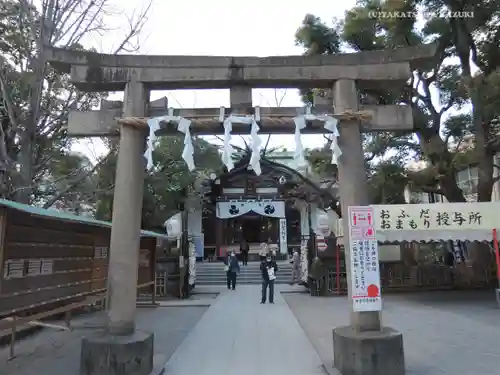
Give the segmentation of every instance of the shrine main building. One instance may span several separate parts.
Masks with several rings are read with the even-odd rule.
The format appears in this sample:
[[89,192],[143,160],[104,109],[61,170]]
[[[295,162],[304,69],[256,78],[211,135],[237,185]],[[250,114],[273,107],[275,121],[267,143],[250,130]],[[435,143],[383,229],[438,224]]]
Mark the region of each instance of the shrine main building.
[[195,244],[197,261],[211,257],[220,257],[232,250],[239,252],[239,245],[243,239],[249,244],[250,249],[249,256],[250,260],[257,259],[261,242],[267,243],[276,253],[279,258],[285,257],[287,253],[300,246],[308,239],[311,230],[315,225],[318,213],[329,207],[336,209],[337,203],[331,184],[321,183],[312,179],[308,165],[299,170],[294,164],[293,152],[275,152],[261,158],[261,173],[258,177],[250,167],[250,155],[242,157],[231,171],[218,176],[214,175],[205,183],[208,187],[205,200],[196,208],[190,210],[188,217],[188,232]]

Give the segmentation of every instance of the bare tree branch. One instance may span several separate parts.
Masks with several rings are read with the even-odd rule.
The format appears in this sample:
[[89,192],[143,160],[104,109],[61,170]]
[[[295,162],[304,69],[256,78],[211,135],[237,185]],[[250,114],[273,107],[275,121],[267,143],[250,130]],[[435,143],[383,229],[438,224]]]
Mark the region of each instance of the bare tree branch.
[[[139,45],[138,38],[147,20],[147,15],[151,8],[152,0],[148,1],[142,11],[134,13],[129,17],[118,10],[113,9],[112,0],[40,0],[36,2],[30,0],[8,1],[1,20],[4,32],[3,39],[7,41],[7,47],[0,59],[0,103],[4,103],[5,113],[9,117],[8,125],[0,136],[0,168],[5,169],[3,165],[15,162],[20,168],[10,168],[7,174],[0,176],[1,194],[10,197],[12,192],[18,194],[14,198],[29,204],[39,193],[39,186],[47,186],[47,179],[53,179],[50,160],[55,150],[70,150],[70,144],[66,132],[67,117],[70,109],[77,104],[84,110],[96,105],[105,94],[99,93],[81,93],[75,90],[68,80],[67,76],[55,72],[47,63],[45,49],[51,46],[82,49],[84,40],[88,42],[93,35],[101,36],[110,30],[108,26],[110,17],[125,17],[129,24],[114,52],[137,50]],[[69,175],[79,175],[80,171],[76,170]],[[62,178],[56,177],[57,182]]]
[[263,149],[263,153],[265,154],[268,148],[269,142],[270,142],[271,134],[269,134],[265,145]]
[[152,5],[152,0],[150,0],[145,9],[141,11],[138,17],[134,19],[133,16],[128,18],[129,26],[129,32],[125,37],[122,42],[115,50],[114,55],[122,51],[130,52],[134,52],[139,49],[139,45],[137,44],[131,49],[126,47],[130,44],[131,39],[135,37],[140,33],[144,26],[147,21],[147,16],[149,12]]
[[283,101],[287,94],[287,89],[284,89],[282,94],[280,98],[278,98],[278,89],[274,89],[274,94],[275,104],[277,107],[281,107]]

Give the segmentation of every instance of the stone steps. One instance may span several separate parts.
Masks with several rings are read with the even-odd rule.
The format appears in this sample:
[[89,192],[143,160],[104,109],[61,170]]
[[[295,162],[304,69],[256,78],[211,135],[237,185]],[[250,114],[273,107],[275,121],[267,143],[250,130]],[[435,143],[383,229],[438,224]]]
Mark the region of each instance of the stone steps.
[[[196,285],[226,285],[226,274],[224,271],[224,264],[221,262],[215,262],[211,263],[197,263],[196,268]],[[242,266],[240,263],[240,273],[237,280],[237,284],[260,284],[262,281],[259,262],[249,262],[247,266]],[[276,280],[276,284],[286,284],[290,281],[292,273],[292,265],[288,262],[278,262],[278,271]]]

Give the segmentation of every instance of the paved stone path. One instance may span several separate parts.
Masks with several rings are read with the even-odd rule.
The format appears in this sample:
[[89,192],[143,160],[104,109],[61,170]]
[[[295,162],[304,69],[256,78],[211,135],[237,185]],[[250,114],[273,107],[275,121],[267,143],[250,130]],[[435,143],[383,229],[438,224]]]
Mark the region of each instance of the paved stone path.
[[[407,375],[500,375],[500,311],[496,305],[494,292],[473,291],[469,292],[455,292],[451,291],[394,295],[384,295],[383,324],[399,329],[403,334]],[[331,374],[338,374],[333,367],[333,352],[332,329],[337,326],[347,325],[349,321],[349,302],[346,297],[321,298],[295,294],[285,296],[285,298]]]
[[256,375],[317,375],[326,373],[320,358],[280,293],[280,286],[275,292],[275,304],[260,305],[260,285],[241,285],[234,291],[224,290],[215,301],[190,334],[172,356],[165,367],[165,375]]

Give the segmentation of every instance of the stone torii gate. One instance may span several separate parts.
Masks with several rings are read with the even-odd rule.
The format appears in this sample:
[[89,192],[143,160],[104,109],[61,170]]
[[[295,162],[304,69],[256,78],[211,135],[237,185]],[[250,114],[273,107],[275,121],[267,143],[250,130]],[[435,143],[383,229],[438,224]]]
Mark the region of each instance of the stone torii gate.
[[[149,103],[150,90],[230,88],[231,109],[180,109],[173,114],[191,120],[190,134],[225,134],[220,117],[256,115],[261,134],[283,133],[296,134],[294,118],[305,113],[304,108],[252,108],[252,88],[323,88],[332,90],[334,103],[323,103],[312,108],[312,114],[327,115],[339,119],[339,143],[343,153],[339,162],[340,195],[343,213],[350,206],[369,205],[360,132],[411,130],[413,126],[411,107],[405,106],[359,106],[357,88],[382,87],[400,89],[412,75],[412,70],[426,66],[435,54],[435,45],[423,45],[410,48],[328,56],[230,57],[111,55],[55,49],[50,51],[49,61],[56,70],[70,74],[70,80],[79,90],[99,92],[124,90],[124,106],[108,104],[98,111],[69,113],[68,133],[71,137],[120,136],[120,151],[118,157],[114,195],[108,283],[109,304],[108,309],[107,335],[98,339],[85,339],[82,344],[81,374],[112,374],[120,366],[122,374],[146,375],[152,371],[153,334],[135,330],[136,295],[143,185],[145,167],[143,155],[148,131],[147,118],[167,114],[167,102]],[[404,374],[403,335],[392,329],[381,326],[380,312],[354,312],[351,305],[351,326],[334,329],[334,340],[341,339],[346,345],[335,353],[335,365],[343,374]],[[318,121],[309,121],[301,133],[325,133],[324,124]],[[248,134],[250,129],[248,125],[234,123],[231,134]],[[157,134],[167,135],[177,131],[169,124],[163,124]],[[347,277],[350,282],[349,240],[345,238]],[[344,220],[344,233],[348,233],[348,220]]]

